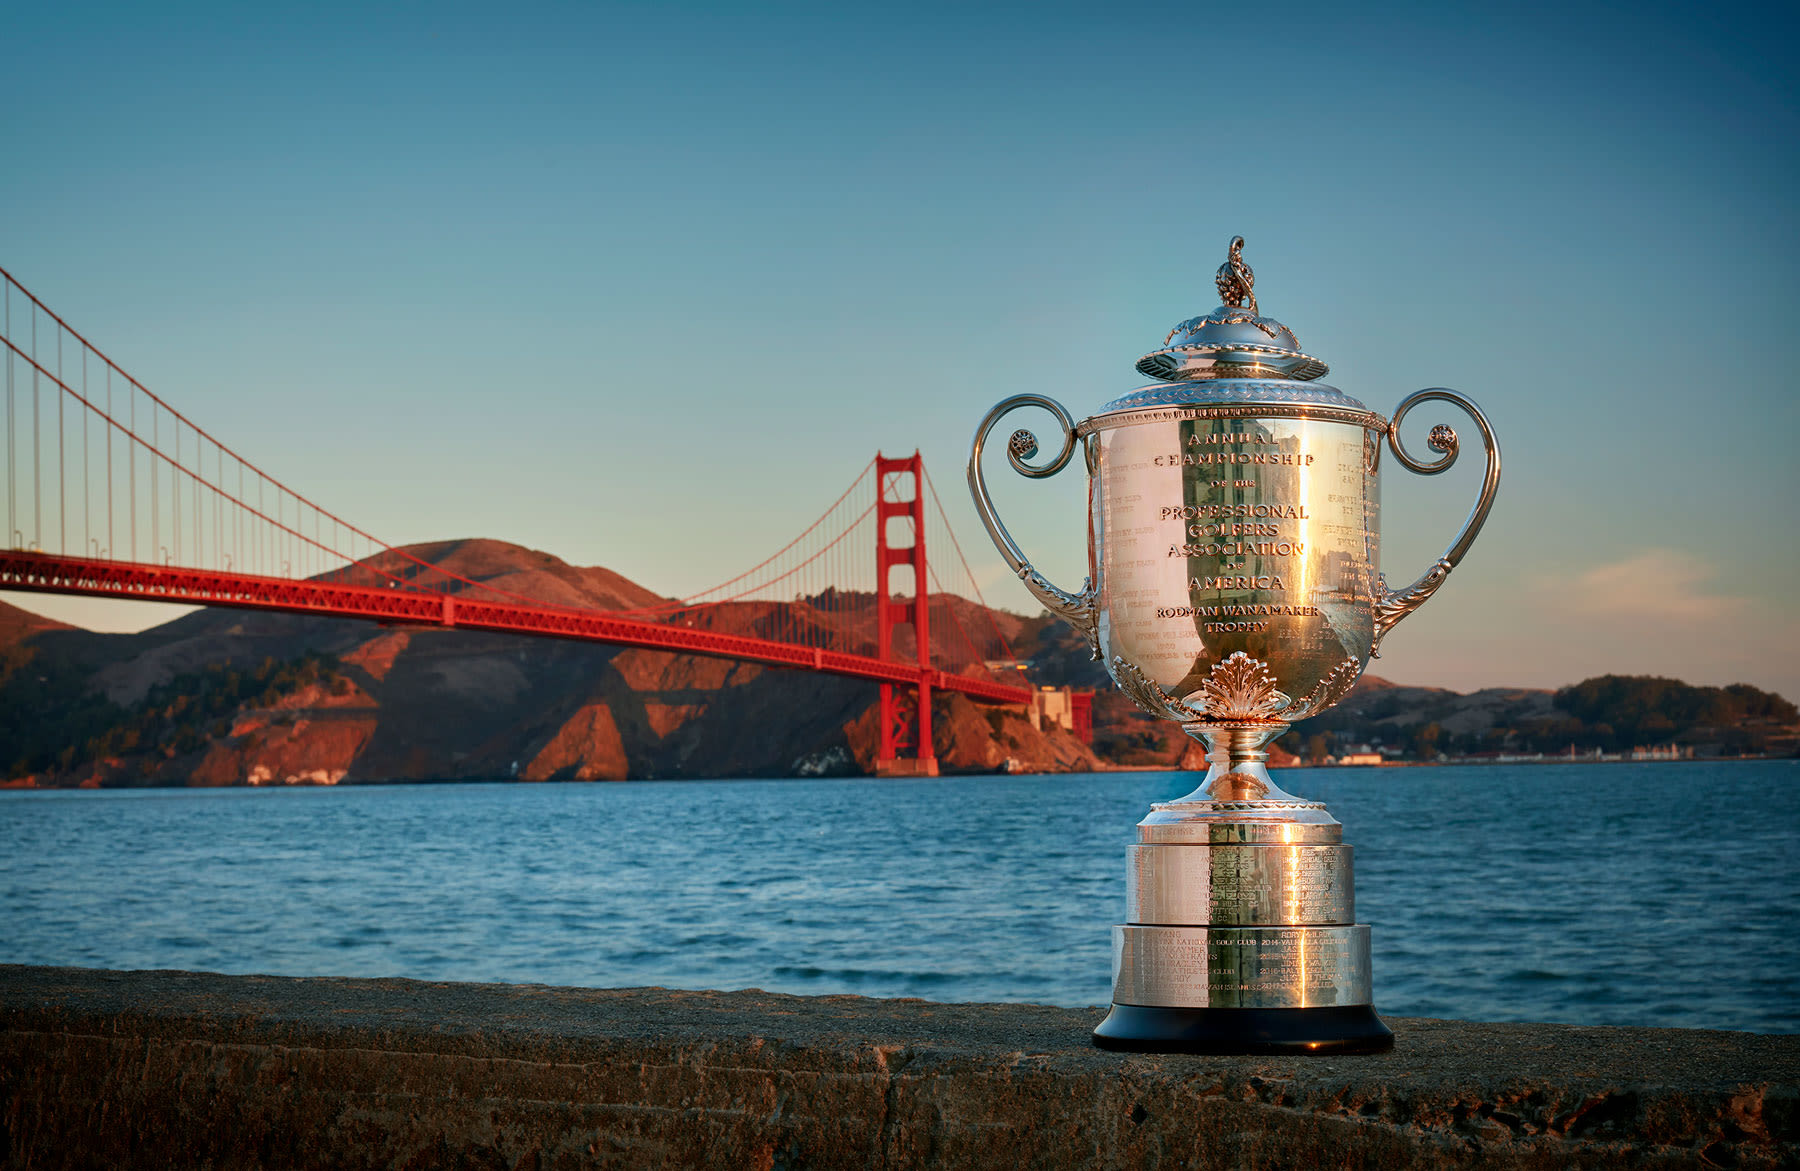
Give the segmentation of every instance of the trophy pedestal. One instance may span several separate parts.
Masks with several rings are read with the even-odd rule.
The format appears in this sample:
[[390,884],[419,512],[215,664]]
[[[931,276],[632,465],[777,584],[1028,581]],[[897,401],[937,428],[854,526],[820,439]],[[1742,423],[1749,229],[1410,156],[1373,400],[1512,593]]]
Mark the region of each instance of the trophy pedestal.
[[1094,1044],[1101,1049],[1131,1052],[1170,1052],[1209,1055],[1366,1054],[1385,1052],[1393,1047],[1393,1034],[1369,1005],[1313,1008],[1234,1009],[1146,1007],[1116,1003],[1093,1035]]
[[1394,1037],[1372,1009],[1369,926],[1355,923],[1351,847],[1341,843],[1342,827],[1319,803],[1295,799],[1272,784],[1259,750],[1285,727],[1272,724],[1248,737],[1242,727],[1192,729],[1209,740],[1211,767],[1200,789],[1179,801],[1158,804],[1139,825],[1128,868],[1128,922],[1113,928],[1114,980],[1113,1009],[1093,1034],[1096,1046],[1114,1050],[1219,1054],[1372,1053],[1391,1049]]

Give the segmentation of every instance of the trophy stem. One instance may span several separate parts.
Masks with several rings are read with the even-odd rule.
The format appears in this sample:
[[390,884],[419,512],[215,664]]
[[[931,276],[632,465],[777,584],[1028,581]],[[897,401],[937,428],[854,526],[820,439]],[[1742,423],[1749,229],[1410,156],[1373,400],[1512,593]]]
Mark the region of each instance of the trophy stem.
[[1185,733],[1206,745],[1209,768],[1198,788],[1180,802],[1295,801],[1293,797],[1279,788],[1267,772],[1268,747],[1292,726],[1278,721],[1240,722],[1199,722],[1182,725]]

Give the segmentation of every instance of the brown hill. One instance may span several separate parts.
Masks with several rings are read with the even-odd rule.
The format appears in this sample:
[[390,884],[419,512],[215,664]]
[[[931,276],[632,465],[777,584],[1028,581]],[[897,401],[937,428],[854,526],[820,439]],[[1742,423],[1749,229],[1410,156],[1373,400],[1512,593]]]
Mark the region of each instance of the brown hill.
[[1326,715],[1301,726],[1308,729],[1329,720],[1339,725],[1388,730],[1435,722],[1448,733],[1483,733],[1501,724],[1554,716],[1555,691],[1544,689],[1512,688],[1489,688],[1466,694],[1445,689],[1394,684],[1380,677],[1365,675],[1350,694]]
[[0,601],[0,649],[8,648],[33,635],[49,631],[76,629],[68,624],[57,621]]
[[[410,559],[397,553],[383,554],[367,562],[374,569],[407,580],[422,578],[436,582],[439,578],[417,563],[422,562],[495,591],[542,604],[604,610],[629,610],[660,606],[671,601],[604,567],[574,567],[550,554],[495,540],[475,538],[429,542],[405,547]],[[347,580],[376,579],[375,573],[360,572],[346,575]]]

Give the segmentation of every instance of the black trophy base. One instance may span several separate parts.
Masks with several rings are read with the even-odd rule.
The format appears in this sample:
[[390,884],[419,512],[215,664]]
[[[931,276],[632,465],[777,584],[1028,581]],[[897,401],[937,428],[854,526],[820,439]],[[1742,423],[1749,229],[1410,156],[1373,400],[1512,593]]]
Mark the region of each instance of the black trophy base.
[[1230,1055],[1275,1055],[1298,1054],[1343,1055],[1383,1053],[1392,1049],[1395,1037],[1370,1005],[1305,1008],[1204,1008],[1115,1005],[1093,1034],[1094,1045],[1113,1051]]

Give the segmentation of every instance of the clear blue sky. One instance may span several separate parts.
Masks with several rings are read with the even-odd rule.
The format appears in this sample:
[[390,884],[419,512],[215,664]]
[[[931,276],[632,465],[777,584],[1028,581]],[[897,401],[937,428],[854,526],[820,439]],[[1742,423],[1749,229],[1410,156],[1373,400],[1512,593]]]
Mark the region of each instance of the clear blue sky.
[[[1000,603],[1034,609],[990,554],[960,484],[971,429],[993,400],[1027,389],[1056,395],[1080,417],[1141,381],[1130,368],[1176,321],[1215,304],[1211,276],[1231,235],[1245,235],[1263,306],[1334,367],[1329,381],[1383,412],[1421,385],[1459,387],[1487,408],[1506,447],[1506,482],[1485,536],[1439,596],[1390,638],[1378,673],[1414,683],[1557,685],[1607,670],[1756,683],[1800,698],[1795,382],[1797,96],[1781,9],[1268,6],[468,5],[62,5],[10,11],[0,84],[0,262],[142,380],[277,476],[391,542],[485,534],[616,569],[664,593],[691,593],[745,568],[808,523],[876,450],[921,450]],[[1468,509],[1475,469],[1423,481],[1389,463],[1384,485],[1385,569],[1407,579],[1433,559]],[[1073,586],[1083,567],[1080,479],[1030,483],[995,474],[1013,531],[1052,577]],[[143,623],[143,613],[12,598],[93,624]]]

